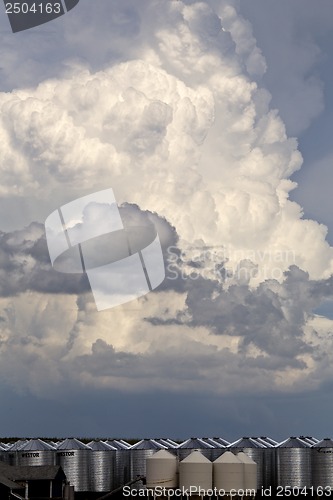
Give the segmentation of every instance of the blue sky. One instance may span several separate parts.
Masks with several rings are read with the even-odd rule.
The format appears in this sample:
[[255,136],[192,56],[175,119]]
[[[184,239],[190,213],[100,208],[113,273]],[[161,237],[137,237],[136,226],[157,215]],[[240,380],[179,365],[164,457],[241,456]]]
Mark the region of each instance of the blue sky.
[[[120,2],[82,0],[74,10],[48,24],[13,35],[4,12],[0,19],[2,57],[0,80],[0,131],[2,147],[0,158],[0,366],[2,407],[0,421],[3,435],[29,436],[174,437],[218,435],[230,440],[245,435],[270,435],[278,440],[294,434],[312,434],[320,438],[330,434],[332,369],[333,227],[330,192],[332,155],[332,4],[328,1],[219,0],[193,1],[128,0]],[[123,305],[99,313],[85,276],[60,274],[50,266],[43,224],[50,213],[77,198],[110,187],[132,223],[148,219],[159,233],[166,264],[166,280],[156,291]]]

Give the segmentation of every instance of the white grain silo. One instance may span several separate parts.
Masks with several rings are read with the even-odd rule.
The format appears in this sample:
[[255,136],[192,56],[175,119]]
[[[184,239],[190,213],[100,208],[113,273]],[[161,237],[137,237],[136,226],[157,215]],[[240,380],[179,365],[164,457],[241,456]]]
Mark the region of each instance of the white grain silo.
[[153,456],[146,458],[146,484],[147,488],[155,488],[158,486],[165,488],[176,488],[178,485],[178,461],[177,457],[166,450],[158,450]]
[[239,452],[236,457],[243,463],[244,477],[244,488],[245,490],[249,489],[257,491],[257,464],[247,455],[243,452]]
[[239,490],[244,489],[244,469],[243,462],[235,455],[231,451],[227,451],[224,453],[213,462],[213,467],[214,487],[218,490],[225,490],[226,493],[230,493],[231,490]]
[[270,449],[262,443],[258,442],[256,439],[249,437],[244,437],[231,444],[229,448],[231,452],[237,453],[242,451],[248,455],[257,465],[257,480],[258,488],[265,486],[265,481],[264,474],[265,470],[264,465],[265,454],[267,454],[267,451],[270,452]]
[[201,489],[206,491],[212,488],[213,466],[212,462],[199,451],[195,450],[179,463],[179,487],[184,489],[197,488],[197,490]]
[[180,461],[187,457],[193,450],[199,450],[204,456],[210,460],[212,459],[212,451],[215,447],[210,443],[201,438],[191,438],[178,445],[177,450],[177,454]]
[[[131,465],[131,473],[130,478],[132,481],[139,477],[146,477],[146,459],[154,455],[158,451],[162,449],[166,449],[166,447],[152,439],[142,439],[142,440],[133,445],[130,449]],[[138,489],[143,489],[144,486],[141,480],[133,484],[131,488]]]

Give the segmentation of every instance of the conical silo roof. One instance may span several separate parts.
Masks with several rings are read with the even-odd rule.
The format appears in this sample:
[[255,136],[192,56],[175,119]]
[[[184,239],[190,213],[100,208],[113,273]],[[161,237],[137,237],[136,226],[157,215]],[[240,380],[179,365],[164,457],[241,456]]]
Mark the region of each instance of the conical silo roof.
[[207,458],[198,450],[195,450],[192,452],[185,458],[181,461],[181,464],[186,463],[207,463],[211,464],[211,461]]
[[258,442],[254,439],[249,437],[244,437],[230,444],[229,448],[265,448],[265,445]]
[[272,443],[266,440],[266,438],[260,437],[252,437],[252,439],[259,443],[261,445],[265,447],[266,448],[272,448],[276,446],[272,444]]
[[131,450],[151,450],[166,449],[166,446],[163,445],[159,443],[153,439],[144,439],[140,441],[131,446]]
[[165,438],[159,438],[154,440],[161,444],[167,448],[173,448],[173,449],[178,447],[178,443],[176,443],[169,439]]
[[88,446],[94,451],[116,451],[117,448],[114,447],[107,443],[106,442],[93,440],[88,443]]
[[291,437],[282,442],[277,445],[277,448],[306,448],[310,447],[310,444],[306,442],[299,438],[295,437]]
[[19,451],[50,451],[54,450],[54,447],[44,441],[40,439],[31,439],[21,446]]
[[57,446],[57,450],[84,450],[84,449],[88,450],[91,448],[75,438],[68,438],[64,440]]
[[130,448],[130,445],[126,446],[125,444],[118,440],[112,439],[110,440],[106,440],[105,443],[109,445],[118,450],[125,450]]
[[210,449],[214,448],[214,446],[200,438],[190,438],[182,443],[177,447],[180,449]]
[[122,439],[117,439],[116,441],[120,443],[120,444],[124,446],[128,449],[132,446],[126,441]]
[[204,441],[211,445],[215,448],[224,448],[227,446],[218,441],[213,438],[202,438]]
[[219,437],[213,437],[214,441],[215,441],[221,444],[226,447],[228,447],[231,443],[223,438]]
[[261,436],[257,438],[259,441],[272,447],[274,447],[278,445],[279,444],[278,441],[277,441],[270,437],[266,436]]
[[176,460],[176,457],[168,451],[164,449],[159,449],[155,454],[148,458],[148,460],[163,459]]
[[329,438],[325,438],[323,439],[317,443],[313,445],[313,448],[333,448],[333,441]]
[[214,463],[241,463],[241,460],[233,453],[229,451],[226,451],[215,460]]
[[300,436],[300,440],[301,439],[310,444],[310,445],[317,444],[320,440],[314,437],[308,436]]
[[20,448],[28,441],[25,439],[21,440],[19,440],[12,444],[7,450],[10,451],[16,451],[20,450]]

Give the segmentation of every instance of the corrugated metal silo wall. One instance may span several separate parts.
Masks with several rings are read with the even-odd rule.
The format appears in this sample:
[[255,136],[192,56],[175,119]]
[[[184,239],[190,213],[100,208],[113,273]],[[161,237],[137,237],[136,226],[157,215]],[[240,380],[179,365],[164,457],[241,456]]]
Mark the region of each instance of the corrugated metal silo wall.
[[115,482],[114,487],[117,488],[122,486],[131,480],[131,459],[130,450],[124,449],[120,449],[115,451]]
[[289,448],[276,448],[276,485],[284,487],[289,486],[293,488],[310,488],[312,485],[312,462],[311,458],[312,452],[311,448],[303,448],[291,447]]
[[[130,474],[130,480],[134,480],[137,476],[146,476],[146,459],[152,456],[159,450],[155,449],[131,449],[130,452],[131,459],[130,466],[131,473]],[[144,488],[142,481],[138,481],[131,486],[131,487],[135,489],[140,489]]]
[[333,489],[333,448],[325,447],[318,447],[314,446],[312,449],[313,478],[313,485],[315,489],[324,487],[329,487]]
[[91,481],[90,485],[91,491],[98,492],[107,492],[112,491],[115,487],[115,466],[116,452],[112,450],[92,450],[89,451],[90,457],[90,473]]
[[31,466],[52,465],[56,465],[56,452],[52,450],[43,450],[35,451],[17,451],[15,454],[15,465],[22,466]]
[[264,486],[265,482],[264,477],[264,456],[265,448],[259,448],[233,447],[228,450],[236,454],[241,451],[245,453],[249,457],[257,464],[257,485],[258,489]]
[[65,450],[56,452],[56,463],[62,467],[68,479],[77,492],[92,491],[91,477],[90,472],[90,464],[91,450],[80,450]]

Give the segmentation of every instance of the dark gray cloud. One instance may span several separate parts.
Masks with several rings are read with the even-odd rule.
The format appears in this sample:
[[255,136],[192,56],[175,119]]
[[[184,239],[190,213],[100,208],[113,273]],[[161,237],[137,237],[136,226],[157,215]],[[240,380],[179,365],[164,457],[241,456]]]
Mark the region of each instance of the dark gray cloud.
[[207,327],[212,334],[240,337],[241,341],[238,347],[238,354],[246,354],[251,347],[255,346],[268,357],[258,356],[245,362],[262,368],[273,369],[289,366],[295,366],[306,368],[304,362],[296,358],[300,355],[306,353],[313,353],[314,349],[307,341],[304,334],[304,327],[316,308],[325,300],[332,298],[333,294],[333,278],[318,281],[310,280],[308,274],[295,266],[291,266],[282,283],[272,280],[267,280],[259,284],[257,288],[252,288],[247,284],[231,284],[226,290],[224,287],[227,281],[221,284],[216,280],[205,279],[198,275],[195,280],[185,276],[186,304],[186,310],[171,319],[164,319],[156,317],[146,319],[154,325],[187,324],[194,328],[201,326]]

